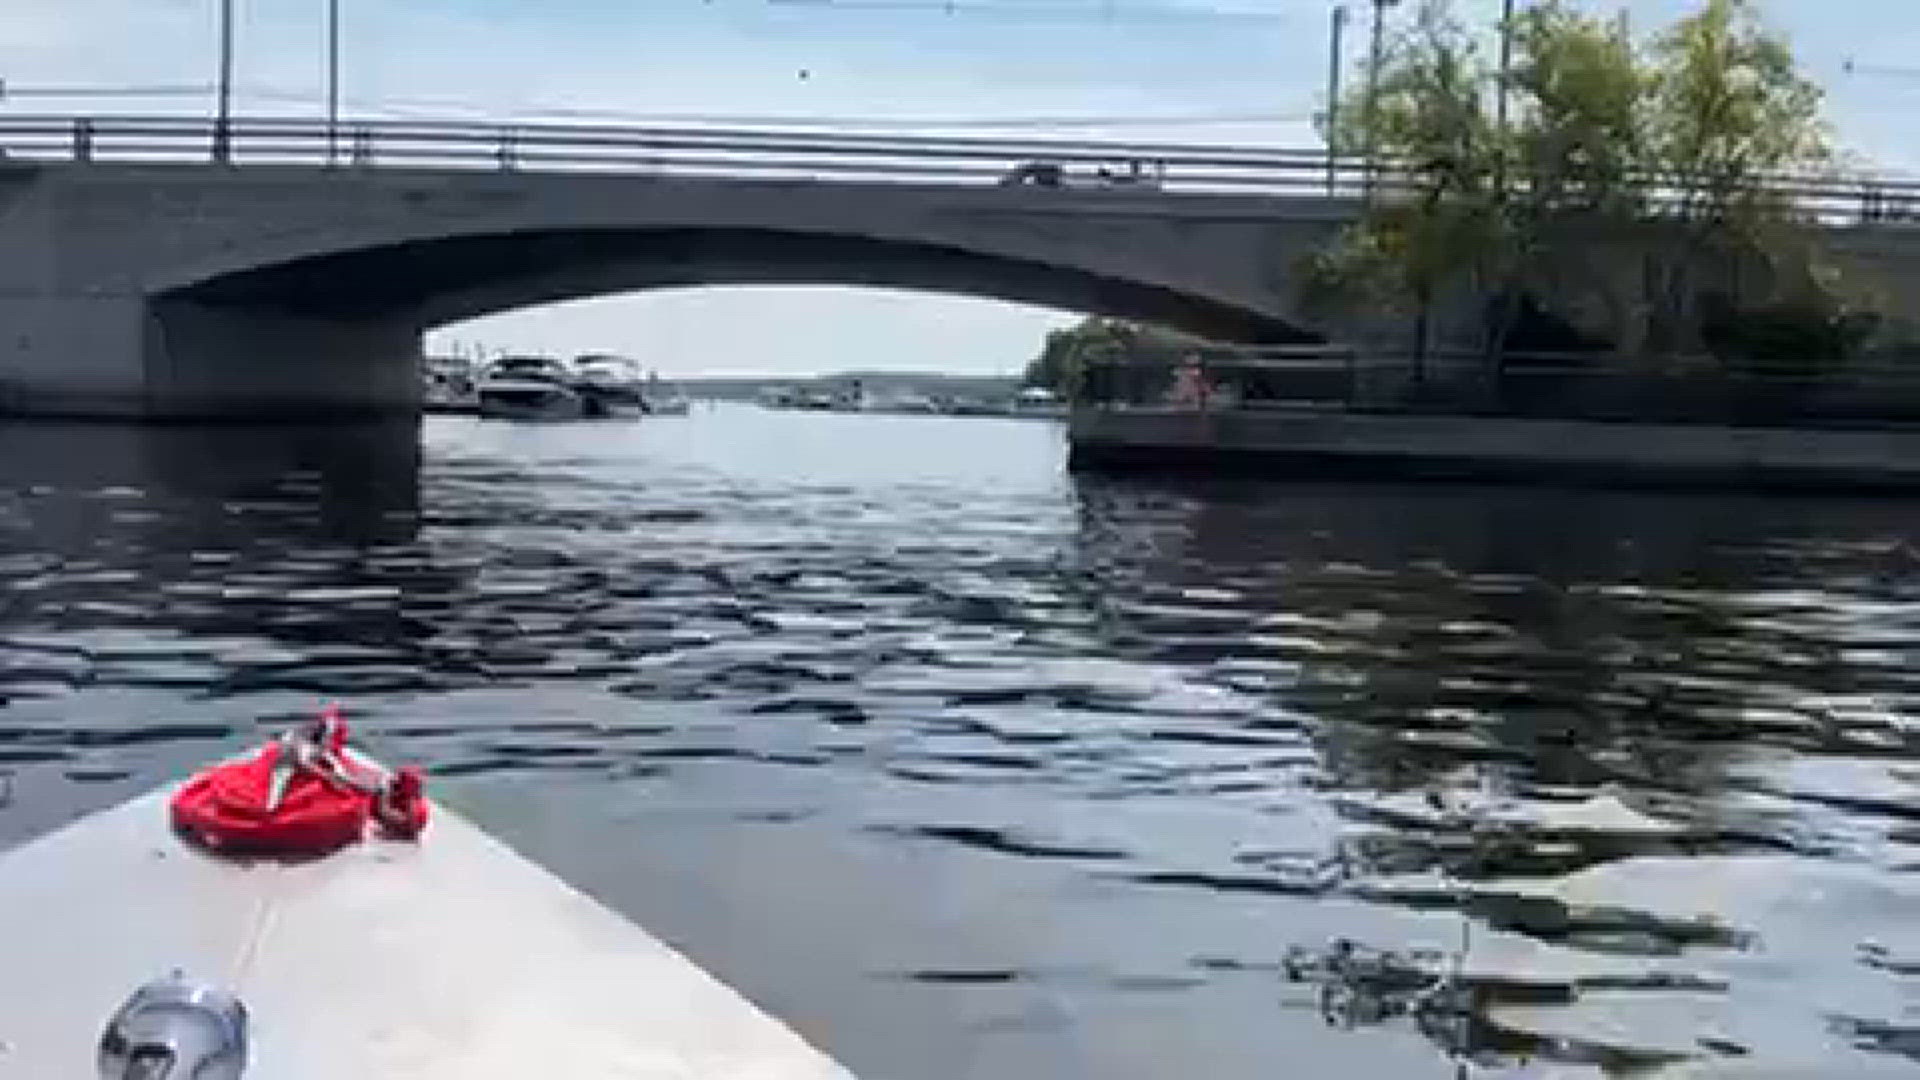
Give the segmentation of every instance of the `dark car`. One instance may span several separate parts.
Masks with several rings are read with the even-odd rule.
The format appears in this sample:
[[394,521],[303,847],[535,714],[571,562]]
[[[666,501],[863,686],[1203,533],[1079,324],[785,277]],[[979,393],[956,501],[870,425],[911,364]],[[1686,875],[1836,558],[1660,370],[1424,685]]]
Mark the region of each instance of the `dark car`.
[[1002,186],[1030,186],[1059,187],[1063,186],[1065,175],[1064,168],[1058,163],[1034,161],[1020,164],[1016,166],[1003,176],[1000,182]]

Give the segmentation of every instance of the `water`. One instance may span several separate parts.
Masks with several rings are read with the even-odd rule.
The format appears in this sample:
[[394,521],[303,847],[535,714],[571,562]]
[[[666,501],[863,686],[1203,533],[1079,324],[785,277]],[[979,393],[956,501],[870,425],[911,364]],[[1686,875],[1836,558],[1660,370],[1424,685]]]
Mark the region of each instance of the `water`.
[[1908,1066],[1919,1056],[1920,820],[1915,749],[1916,524],[1905,504],[1443,486],[1192,485],[1069,478],[1058,428],[1042,422],[785,414],[733,407],[658,422],[526,426],[448,418],[413,427],[263,430],[0,427],[0,845],[153,786],[337,698],[385,756],[428,763],[438,795],[691,954],[873,1080],[993,1077],[1205,1078],[1670,1075],[1692,1062]]

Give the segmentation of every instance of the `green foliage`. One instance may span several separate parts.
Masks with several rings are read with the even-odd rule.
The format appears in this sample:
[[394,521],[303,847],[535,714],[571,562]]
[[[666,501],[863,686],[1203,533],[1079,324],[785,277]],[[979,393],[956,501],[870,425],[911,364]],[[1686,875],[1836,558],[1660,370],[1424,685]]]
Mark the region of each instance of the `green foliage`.
[[1080,340],[1074,328],[1049,330],[1041,351],[1028,365],[1023,377],[1023,386],[1048,389],[1065,397],[1075,396],[1082,382],[1084,364],[1080,354]]
[[1800,74],[1788,44],[1764,28],[1750,0],[1705,0],[1701,9],[1656,38],[1652,46],[1650,141],[1653,161],[1665,174],[1693,178],[1697,184],[1686,208],[1689,217],[1717,222],[1738,214],[1775,209],[1755,202],[1763,175],[1820,164],[1831,155],[1827,129],[1821,117],[1822,92]]
[[1026,386],[1045,388],[1073,401],[1082,397],[1088,389],[1089,373],[1096,366],[1110,364],[1144,364],[1159,369],[1170,368],[1174,361],[1197,344],[1197,339],[1170,330],[1099,316],[1089,316],[1073,327],[1051,330],[1039,355],[1029,363],[1023,381]]
[[[1791,207],[1767,194],[1764,177],[1821,165],[1831,154],[1818,88],[1799,73],[1789,46],[1762,25],[1751,0],[1699,0],[1698,10],[1641,43],[1624,17],[1593,16],[1568,0],[1539,0],[1518,12],[1511,28],[1514,61],[1506,81],[1508,123],[1499,123],[1500,73],[1486,60],[1482,37],[1455,18],[1449,0],[1425,0],[1347,101],[1329,138],[1345,152],[1365,152],[1376,162],[1363,219],[1305,265],[1303,302],[1321,316],[1391,310],[1422,315],[1443,294],[1479,297],[1490,313],[1482,332],[1489,349],[1505,338],[1529,289],[1553,259],[1570,260],[1568,237],[1638,238],[1645,263],[1644,294],[1608,306],[1621,322],[1606,331],[1621,346],[1690,351],[1706,346],[1701,298],[1746,266],[1767,266],[1772,281],[1813,281],[1808,252]],[[1747,298],[1756,307],[1819,313],[1806,342],[1834,341],[1815,332],[1845,308],[1830,280],[1812,292]]]
[[1642,208],[1639,186],[1631,182],[1635,171],[1645,163],[1651,140],[1644,100],[1652,88],[1652,73],[1644,69],[1624,15],[1602,20],[1558,0],[1545,0],[1517,14],[1513,28],[1515,62],[1509,78],[1510,95],[1520,104],[1513,127],[1511,152],[1516,159],[1518,209],[1542,215],[1571,210],[1638,216]]
[[1878,321],[1871,316],[1839,310],[1830,305],[1805,301],[1784,301],[1738,308],[1716,296],[1703,305],[1702,335],[1710,354],[1736,362],[1753,362],[1758,369],[1775,374],[1812,374],[1799,368],[1811,361],[1818,368],[1820,360],[1860,354],[1870,339]]
[[1495,72],[1443,0],[1428,0],[1417,12],[1413,27],[1390,44],[1365,88],[1340,110],[1341,126],[1334,136],[1339,145],[1364,150],[1394,163],[1389,176],[1395,194],[1374,200],[1370,213],[1331,250],[1314,258],[1306,276],[1309,304],[1322,312],[1345,306],[1405,308],[1424,303],[1451,278],[1464,272],[1478,281],[1498,274],[1511,256],[1511,236],[1497,206],[1504,149],[1490,109],[1488,92]]

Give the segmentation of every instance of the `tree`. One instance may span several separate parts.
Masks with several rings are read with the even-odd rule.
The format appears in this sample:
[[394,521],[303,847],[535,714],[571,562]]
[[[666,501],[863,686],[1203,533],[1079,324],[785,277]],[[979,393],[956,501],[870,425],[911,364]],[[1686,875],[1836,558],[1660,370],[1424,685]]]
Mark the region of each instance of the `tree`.
[[1831,157],[1828,129],[1821,116],[1822,90],[1799,73],[1789,45],[1766,30],[1749,0],[1706,0],[1701,10],[1677,23],[1653,43],[1651,154],[1657,171],[1690,181],[1680,211],[1689,221],[1718,222],[1780,211],[1761,183],[1771,175],[1819,166]]
[[1341,127],[1328,135],[1339,147],[1360,148],[1387,164],[1369,172],[1369,210],[1333,247],[1312,259],[1305,274],[1308,308],[1327,314],[1384,306],[1415,317],[1415,353],[1428,346],[1428,317],[1437,294],[1462,277],[1469,288],[1483,289],[1509,273],[1514,250],[1511,233],[1497,203],[1504,135],[1494,124],[1489,106],[1494,72],[1443,0],[1428,0],[1417,12],[1413,29],[1390,43],[1363,89],[1337,111]]
[[[1579,221],[1587,231],[1611,232],[1639,221],[1644,213],[1644,185],[1637,181],[1648,143],[1644,102],[1650,82],[1624,14],[1604,19],[1561,0],[1542,0],[1516,13],[1511,30],[1515,50],[1506,88],[1516,104],[1510,126],[1502,134],[1498,204],[1510,251],[1501,278],[1492,284],[1482,344],[1490,358],[1508,345],[1527,311],[1541,312],[1539,281],[1564,278],[1555,253],[1580,246],[1566,236],[1570,222]],[[1570,326],[1565,336],[1583,336]]]
[[1179,356],[1199,345],[1198,339],[1169,330],[1102,316],[1088,316],[1074,326],[1050,331],[1040,353],[1028,364],[1023,384],[1048,389],[1068,399],[1078,400],[1090,393],[1092,381],[1101,368],[1133,367],[1139,369],[1129,374],[1128,389],[1144,393],[1146,387],[1160,385]]
[[[1512,30],[1515,59],[1507,85],[1514,119],[1503,129],[1491,116],[1499,75],[1485,63],[1477,36],[1453,17],[1448,0],[1429,0],[1383,55],[1375,72],[1337,111],[1341,126],[1328,137],[1341,149],[1368,148],[1380,161],[1362,219],[1307,265],[1303,301],[1325,317],[1389,308],[1414,319],[1416,352],[1427,349],[1429,317],[1437,298],[1452,296],[1489,355],[1503,344],[1528,298],[1553,307],[1556,280],[1611,251],[1616,268],[1605,288],[1608,325],[1595,328],[1624,351],[1696,351],[1705,346],[1703,297],[1725,293],[1733,306],[1821,312],[1824,324],[1845,308],[1791,204],[1772,195],[1769,178],[1816,167],[1830,155],[1818,88],[1799,74],[1789,47],[1763,27],[1749,0],[1702,0],[1698,10],[1641,46],[1623,16],[1605,19],[1581,11],[1568,0],[1541,0],[1516,16]],[[1739,296],[1743,281],[1764,279],[1767,295]]]
[[[1680,21],[1655,40],[1648,169],[1679,193],[1670,212],[1679,222],[1667,247],[1659,279],[1648,284],[1653,303],[1647,338],[1654,349],[1691,349],[1703,344],[1700,321],[1701,277],[1720,265],[1749,263],[1769,266],[1773,278],[1795,278],[1799,293],[1826,293],[1802,246],[1791,243],[1797,216],[1789,204],[1771,194],[1767,179],[1782,173],[1804,171],[1825,163],[1831,155],[1827,129],[1821,117],[1822,91],[1799,73],[1789,45],[1766,30],[1749,0],[1706,0],[1700,11]],[[1837,295],[1794,298],[1818,307],[1839,306]]]
[[1506,189],[1521,211],[1538,218],[1572,211],[1634,217],[1643,212],[1642,187],[1634,181],[1651,143],[1646,99],[1653,77],[1643,66],[1624,14],[1605,20],[1580,11],[1560,0],[1545,0],[1517,14],[1513,29],[1515,60],[1508,89],[1521,102],[1512,149],[1516,182]]
[[1059,328],[1048,332],[1041,352],[1027,365],[1022,385],[1047,389],[1066,397],[1077,396],[1081,372],[1077,347],[1079,339],[1075,329]]

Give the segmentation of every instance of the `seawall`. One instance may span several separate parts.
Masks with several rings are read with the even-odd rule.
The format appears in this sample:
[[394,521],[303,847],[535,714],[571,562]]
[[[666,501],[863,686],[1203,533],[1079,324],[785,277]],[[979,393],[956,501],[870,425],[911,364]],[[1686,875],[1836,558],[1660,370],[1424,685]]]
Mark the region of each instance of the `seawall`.
[[1070,421],[1070,467],[1080,470],[1281,476],[1539,480],[1643,486],[1731,486],[1846,491],[1920,491],[1920,427],[1861,429],[1772,428],[1489,417],[1376,414],[1300,410],[1078,409]]

